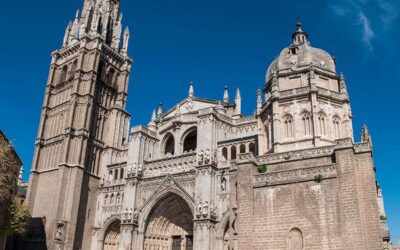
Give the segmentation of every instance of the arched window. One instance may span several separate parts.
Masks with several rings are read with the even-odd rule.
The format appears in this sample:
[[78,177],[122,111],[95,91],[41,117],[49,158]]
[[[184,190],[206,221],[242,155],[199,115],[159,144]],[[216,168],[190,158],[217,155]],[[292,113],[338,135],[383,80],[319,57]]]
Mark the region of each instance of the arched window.
[[241,144],[240,147],[240,153],[246,153],[246,146],[243,144]]
[[68,70],[68,66],[66,65],[64,66],[63,67],[61,71],[60,77],[60,81],[58,82],[62,83],[66,81],[67,79]]
[[76,59],[73,63],[69,72],[69,78],[73,78],[77,67],[77,61]]
[[120,204],[121,200],[121,197],[119,193],[116,195],[116,203],[119,204]]
[[326,116],[322,113],[321,113],[318,115],[319,135],[326,135]]
[[249,146],[249,152],[254,153],[252,154],[256,154],[256,152],[255,143],[250,143]]
[[311,133],[311,118],[309,113],[305,113],[302,115],[302,119],[303,133],[305,135],[310,135]]
[[123,179],[124,177],[124,170],[125,169],[121,168],[120,173],[120,179]]
[[113,85],[114,83],[115,70],[112,68],[110,68],[107,74],[107,78],[108,84]]
[[341,122],[339,117],[335,116],[333,119],[334,130],[335,134],[335,138],[337,139],[341,138],[341,133],[340,128]]
[[228,151],[226,147],[225,147],[223,148],[222,149],[222,161],[227,161],[228,159]]
[[288,249],[291,250],[302,250],[304,249],[304,245],[302,232],[298,229],[292,229],[289,233],[288,245]]
[[284,126],[285,139],[286,138],[292,138],[293,136],[293,118],[291,116],[287,115],[288,116],[285,116],[283,120]]
[[237,151],[236,146],[232,146],[231,149],[231,160],[236,160],[237,156]]
[[165,142],[164,147],[164,154],[167,155],[174,155],[175,151],[175,141],[173,136],[172,135],[168,135],[168,137]]
[[118,174],[118,169],[117,169],[115,170],[114,171],[114,180],[117,180],[119,175]]
[[183,147],[183,152],[189,152],[196,151],[197,147],[197,129],[196,129],[187,134],[184,140]]
[[111,169],[109,172],[109,176],[108,180],[111,181],[113,178],[113,172]]

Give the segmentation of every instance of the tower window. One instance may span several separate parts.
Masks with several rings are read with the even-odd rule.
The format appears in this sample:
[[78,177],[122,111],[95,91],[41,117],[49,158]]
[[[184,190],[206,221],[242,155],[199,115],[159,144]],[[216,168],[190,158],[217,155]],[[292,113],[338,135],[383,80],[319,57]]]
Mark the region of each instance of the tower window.
[[309,113],[304,113],[302,117],[303,133],[305,135],[310,135],[311,133],[311,118]]
[[326,135],[326,116],[323,114],[321,112],[318,116],[319,130],[319,134],[322,135]]
[[293,127],[293,118],[291,116],[287,116],[283,119],[284,127],[285,138],[292,138],[294,134]]
[[341,138],[340,129],[340,127],[341,123],[339,118],[338,117],[334,117],[333,121],[335,136],[336,140],[337,139]]
[[63,66],[63,67],[61,71],[60,77],[60,81],[58,82],[62,83],[66,81],[67,80],[68,66],[67,65]]

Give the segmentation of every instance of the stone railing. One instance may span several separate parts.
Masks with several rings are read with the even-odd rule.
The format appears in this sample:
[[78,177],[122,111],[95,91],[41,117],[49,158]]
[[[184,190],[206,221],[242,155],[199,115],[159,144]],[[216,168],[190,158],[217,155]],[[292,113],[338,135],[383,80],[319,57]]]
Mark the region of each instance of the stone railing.
[[323,147],[307,149],[295,151],[278,153],[269,154],[257,157],[257,161],[260,163],[268,164],[270,163],[274,163],[291,160],[296,160],[309,158],[325,156],[332,155],[334,151],[334,146],[326,146],[328,147]]
[[270,173],[257,174],[253,176],[253,181],[256,186],[275,185],[286,184],[296,182],[315,180],[317,178],[320,180],[329,178],[333,178],[337,177],[336,165],[332,164],[332,165],[321,166],[306,168],[294,169],[276,172]]
[[180,155],[151,161],[145,161],[144,168],[144,177],[150,177],[160,175],[164,175],[169,173],[184,172],[193,170],[197,162],[197,152],[191,152],[189,153]]
[[306,87],[302,87],[288,90],[282,91],[280,93],[280,97],[287,97],[299,95],[309,93],[310,91],[310,87],[308,86],[304,86]]
[[317,87],[318,93],[318,94],[329,97],[337,99],[341,99],[342,95],[340,93],[327,89],[319,87]]
[[364,142],[360,143],[354,144],[354,149],[356,153],[371,152],[372,150],[372,146],[370,142]]

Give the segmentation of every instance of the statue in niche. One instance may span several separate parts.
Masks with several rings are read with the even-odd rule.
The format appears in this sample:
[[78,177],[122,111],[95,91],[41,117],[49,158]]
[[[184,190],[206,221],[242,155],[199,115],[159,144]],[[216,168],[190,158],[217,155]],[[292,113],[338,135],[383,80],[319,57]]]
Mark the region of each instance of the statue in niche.
[[133,215],[133,222],[137,222],[136,223],[138,222],[139,214],[138,210],[136,209],[135,208]]
[[198,164],[201,165],[203,164],[204,156],[204,152],[202,149],[198,154]]
[[61,241],[63,240],[64,230],[64,224],[62,223],[58,223],[57,226],[55,238],[56,240]]
[[99,186],[103,186],[105,182],[105,176],[104,174],[100,180],[99,184],[101,185]]
[[202,209],[203,207],[201,199],[199,198],[198,202],[197,203],[197,215],[198,217],[201,216],[202,212]]
[[206,201],[205,201],[203,206],[203,210],[202,213],[203,211],[203,215],[205,218],[208,214],[209,210],[209,203]]
[[224,176],[222,176],[221,181],[221,191],[226,191],[227,180],[226,179]]
[[205,151],[204,156],[204,160],[205,164],[208,164],[211,160],[211,153],[209,149],[208,149],[206,150]]

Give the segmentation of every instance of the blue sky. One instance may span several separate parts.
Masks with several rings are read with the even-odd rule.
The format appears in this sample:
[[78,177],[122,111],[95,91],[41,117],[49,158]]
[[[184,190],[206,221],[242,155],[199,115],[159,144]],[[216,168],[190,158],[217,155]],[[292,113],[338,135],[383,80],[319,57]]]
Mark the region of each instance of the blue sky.
[[[194,81],[196,96],[221,99],[224,85],[229,85],[232,98],[236,87],[240,87],[243,95],[243,110],[250,115],[255,109],[257,88],[264,85],[265,72],[269,64],[280,51],[291,42],[290,37],[298,20],[302,21],[304,30],[309,33],[312,45],[326,50],[337,58],[338,71],[344,71],[350,94],[354,119],[355,140],[359,141],[362,122],[367,124],[373,136],[375,162],[377,169],[377,177],[382,187],[393,241],[400,233],[400,206],[398,177],[400,173],[399,155],[400,129],[399,103],[400,95],[400,22],[399,18],[400,0],[311,0],[307,1],[289,0],[276,1],[258,0],[237,1],[231,0],[208,0],[198,1],[176,0],[123,0],[124,24],[129,26],[131,31],[130,54],[136,60],[131,75],[128,103],[128,109],[132,116],[132,124],[147,124],[151,116],[151,111],[162,101],[167,108],[187,95],[189,82]],[[49,67],[51,51],[60,47],[66,25],[74,17],[75,11],[83,5],[81,0],[51,0],[34,1],[4,1],[0,13],[0,26],[2,33],[0,41],[1,54],[0,67],[0,127],[14,143],[25,165],[25,178],[28,178],[43,95]]]

